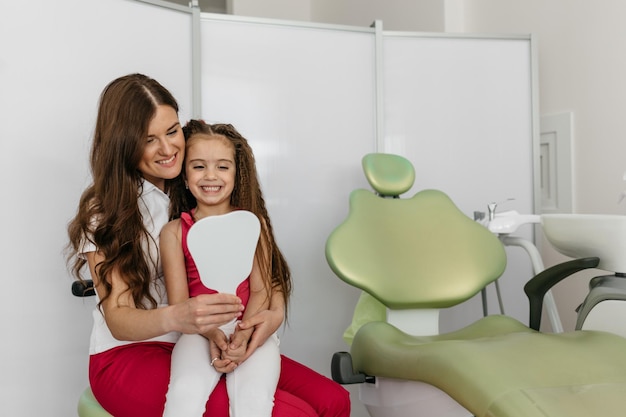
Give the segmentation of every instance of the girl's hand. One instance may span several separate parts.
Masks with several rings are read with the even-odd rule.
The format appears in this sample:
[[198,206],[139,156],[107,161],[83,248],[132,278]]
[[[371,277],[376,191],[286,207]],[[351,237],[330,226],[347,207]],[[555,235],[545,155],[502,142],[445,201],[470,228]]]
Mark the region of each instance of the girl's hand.
[[216,293],[214,294],[204,294],[190,298],[183,302],[169,306],[171,312],[168,316],[170,322],[168,327],[172,330],[187,334],[204,334],[216,327],[226,323],[240,316],[244,308],[239,297],[229,294]]
[[227,349],[222,351],[222,357],[229,359],[239,365],[245,361],[249,356],[253,352],[247,349],[249,340],[253,332],[250,330],[242,330],[237,327],[232,335],[231,334],[230,342]]
[[243,342],[238,344],[236,348],[232,348],[230,344],[229,347],[226,351],[222,351],[222,358],[227,359],[238,365],[239,365],[245,361],[249,355],[246,354],[247,343]]
[[242,321],[238,325],[238,329],[245,330],[254,330],[247,344],[246,357],[252,354],[257,347],[263,345],[268,338],[278,330],[283,320],[283,310],[262,310],[253,316]]

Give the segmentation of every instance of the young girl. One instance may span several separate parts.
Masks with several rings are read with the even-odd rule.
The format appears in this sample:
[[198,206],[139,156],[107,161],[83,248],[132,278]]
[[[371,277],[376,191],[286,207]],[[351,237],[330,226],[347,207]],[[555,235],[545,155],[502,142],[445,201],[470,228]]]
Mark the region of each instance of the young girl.
[[[286,262],[275,242],[270,221],[259,184],[252,150],[245,139],[230,125],[221,124],[211,125],[192,120],[184,128],[186,139],[186,154],[183,170],[185,189],[173,194],[173,217],[181,216],[164,226],[160,238],[161,252],[168,298],[171,304],[181,303],[200,294],[216,292],[204,286],[187,247],[187,234],[191,226],[202,218],[230,213],[235,210],[244,209],[253,213],[259,218],[261,229],[250,276],[238,285],[237,294],[246,306],[243,319],[268,309],[272,292],[279,291],[286,305],[291,289],[290,273]],[[271,416],[275,392],[280,372],[280,356],[276,333],[255,350],[252,356],[245,355],[252,331],[239,329],[234,322],[203,334],[183,335],[176,344],[172,355],[171,376],[164,417],[201,416],[204,410],[206,399],[217,384],[223,373],[227,373],[226,382],[230,400],[232,417]],[[219,349],[218,353],[210,353],[211,345]],[[203,277],[206,283],[211,277]]]

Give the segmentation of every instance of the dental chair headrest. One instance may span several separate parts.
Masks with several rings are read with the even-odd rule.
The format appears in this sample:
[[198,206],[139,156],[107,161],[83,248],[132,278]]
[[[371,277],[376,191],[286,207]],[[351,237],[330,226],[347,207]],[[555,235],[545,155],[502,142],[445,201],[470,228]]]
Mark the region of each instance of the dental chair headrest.
[[362,166],[367,180],[374,190],[382,197],[397,197],[406,192],[413,186],[415,178],[415,171],[413,165],[404,157],[394,154],[376,153],[372,153],[364,156],[362,160]]

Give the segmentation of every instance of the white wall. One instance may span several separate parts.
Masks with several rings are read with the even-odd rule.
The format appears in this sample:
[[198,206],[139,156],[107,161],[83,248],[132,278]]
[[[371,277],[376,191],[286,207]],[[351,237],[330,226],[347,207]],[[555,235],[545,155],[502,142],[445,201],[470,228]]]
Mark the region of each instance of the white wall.
[[188,118],[191,99],[191,77],[188,71],[181,71],[179,61],[190,61],[190,16],[126,0],[66,0],[58,1],[34,0],[27,2],[0,2],[0,118],[3,128],[0,147],[4,160],[0,167],[3,195],[0,211],[0,248],[2,271],[2,289],[0,293],[0,328],[3,335],[0,347],[0,416],[75,416],[78,396],[87,385],[87,351],[93,301],[75,298],[70,293],[71,279],[67,271],[62,252],[67,239],[66,224],[75,212],[79,196],[88,182],[87,162],[90,139],[94,124],[98,97],[107,82],[118,76],[131,72],[146,72],[170,88],[182,106],[181,117]]
[[[276,18],[280,19],[309,21],[323,23],[368,27],[376,20],[382,20],[385,24],[383,29],[399,31],[414,31],[418,30],[429,32],[443,31],[445,16],[445,4],[438,0],[422,0],[418,1],[410,0],[228,0],[229,8],[233,14],[247,16]],[[447,2],[460,0],[445,0]]]
[[306,21],[310,20],[311,12],[311,0],[266,0],[262,1],[254,0],[227,0],[227,8],[228,14],[243,16],[264,17],[277,19],[296,20]]
[[322,22],[362,26],[369,26],[374,20],[382,20],[384,30],[407,31],[414,31],[418,29],[422,31],[442,31],[444,14],[442,0],[344,0],[340,1],[332,0],[311,0],[312,20]]

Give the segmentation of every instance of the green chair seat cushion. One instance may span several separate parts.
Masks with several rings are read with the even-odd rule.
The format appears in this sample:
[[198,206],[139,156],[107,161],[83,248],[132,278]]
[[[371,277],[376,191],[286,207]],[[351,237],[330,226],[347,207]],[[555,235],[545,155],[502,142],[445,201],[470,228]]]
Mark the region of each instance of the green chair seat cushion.
[[609,333],[588,331],[554,334],[540,333],[530,329],[516,320],[506,316],[493,315],[482,319],[459,331],[434,336],[422,337],[408,335],[385,322],[373,322],[363,325],[355,336],[351,351],[355,368],[370,375],[426,382],[443,390],[477,417],[557,417],[622,416],[626,407],[626,339]]
[[78,406],[78,413],[79,417],[114,417],[103,409],[101,405],[97,401],[94,396],[90,388],[89,387],[84,390],[79,399]]
[[[484,415],[486,417],[515,416],[566,417],[621,417],[625,414],[626,400],[626,382],[615,381],[610,383],[574,384],[550,387],[526,388],[505,393],[498,399],[494,401]],[[533,409],[534,413],[527,413],[527,409]]]

